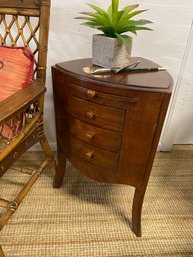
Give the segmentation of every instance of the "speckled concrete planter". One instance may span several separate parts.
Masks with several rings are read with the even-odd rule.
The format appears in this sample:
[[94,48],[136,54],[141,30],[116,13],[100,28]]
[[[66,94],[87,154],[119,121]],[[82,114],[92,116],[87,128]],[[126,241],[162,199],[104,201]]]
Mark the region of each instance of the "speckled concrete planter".
[[105,67],[109,67],[113,68],[118,67],[124,67],[130,64],[131,51],[132,43],[130,47],[124,45],[119,39],[107,37],[103,35],[95,34],[97,35],[93,35],[92,54],[92,63],[99,66]]

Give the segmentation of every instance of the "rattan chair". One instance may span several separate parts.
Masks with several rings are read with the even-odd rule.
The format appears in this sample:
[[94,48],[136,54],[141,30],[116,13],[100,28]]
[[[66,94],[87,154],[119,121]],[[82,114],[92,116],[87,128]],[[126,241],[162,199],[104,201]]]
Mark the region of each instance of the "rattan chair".
[[[50,0],[27,0],[23,1],[19,0],[0,0],[0,44],[4,46],[8,45],[13,46],[26,46],[30,48],[34,55],[35,59],[34,82],[11,96],[0,102],[0,177],[2,177],[7,170],[18,158],[23,153],[39,141],[45,154],[45,160],[39,168],[38,170],[32,171],[26,170],[30,177],[28,181],[18,195],[12,201],[8,201],[0,197],[0,206],[6,209],[5,210],[0,217],[0,231],[16,210],[21,202],[43,170],[49,164],[54,175],[56,171],[56,165],[46,137],[44,132],[43,119],[43,111],[45,87],[46,66],[49,24],[50,6]],[[14,136],[10,139],[4,137],[1,132],[5,122],[13,132]],[[12,117],[19,117],[20,121],[20,127],[19,131],[13,129]]]

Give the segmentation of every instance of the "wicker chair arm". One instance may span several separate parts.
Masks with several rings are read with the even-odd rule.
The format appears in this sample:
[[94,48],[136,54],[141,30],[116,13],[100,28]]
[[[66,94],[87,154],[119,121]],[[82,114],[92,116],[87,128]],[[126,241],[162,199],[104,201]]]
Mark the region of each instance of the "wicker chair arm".
[[32,103],[36,101],[44,94],[46,90],[45,86],[43,82],[39,80],[35,81],[29,85],[1,102],[0,103],[0,125],[11,118],[19,113]]

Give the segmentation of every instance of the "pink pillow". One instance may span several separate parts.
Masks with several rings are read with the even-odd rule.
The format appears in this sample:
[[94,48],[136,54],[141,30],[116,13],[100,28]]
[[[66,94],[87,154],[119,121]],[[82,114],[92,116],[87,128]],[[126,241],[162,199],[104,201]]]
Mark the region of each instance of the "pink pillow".
[[[14,47],[0,46],[0,102],[25,87],[33,81],[34,59],[33,53],[31,52],[29,48],[25,47]],[[16,132],[20,129],[21,125],[22,115],[21,113],[21,117],[14,117],[8,124],[4,124],[2,128],[2,135],[8,138],[12,138]],[[12,129],[9,128],[10,122],[11,124]]]
[[12,95],[32,82],[33,78],[34,57],[32,52],[31,52],[29,48],[25,47],[14,47],[0,46],[0,101],[1,101]]

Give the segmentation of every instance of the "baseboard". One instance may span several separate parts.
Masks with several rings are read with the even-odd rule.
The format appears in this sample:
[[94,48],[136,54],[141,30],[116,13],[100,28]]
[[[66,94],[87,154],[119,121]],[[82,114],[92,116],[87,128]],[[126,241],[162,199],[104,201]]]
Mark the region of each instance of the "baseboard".
[[[28,151],[42,151],[42,147],[41,146],[38,142],[37,144],[30,148]],[[52,151],[56,151],[57,150],[57,146],[56,143],[51,143],[49,144],[50,146]]]
[[160,142],[159,142],[157,150],[157,152],[170,152],[172,149],[173,148],[169,146],[171,145],[166,145]]

